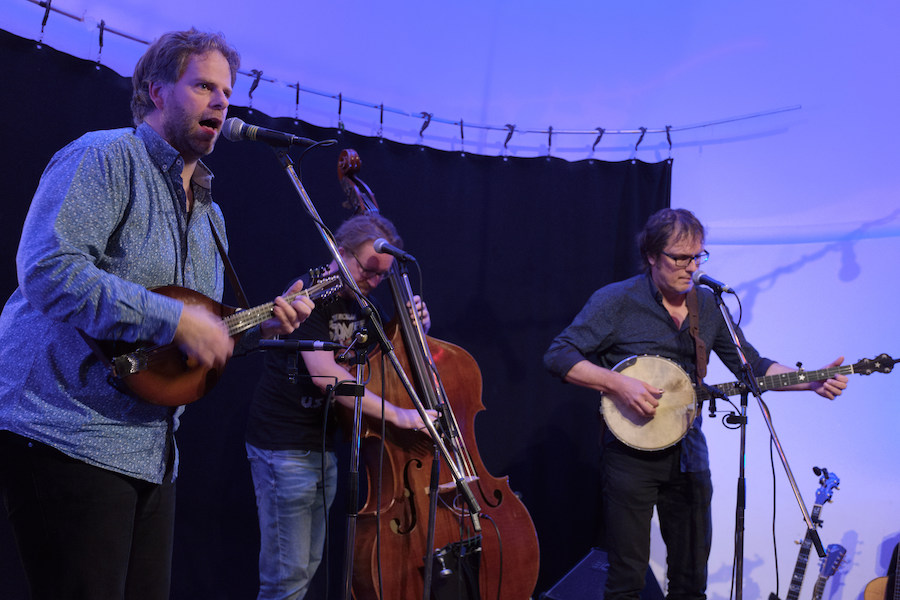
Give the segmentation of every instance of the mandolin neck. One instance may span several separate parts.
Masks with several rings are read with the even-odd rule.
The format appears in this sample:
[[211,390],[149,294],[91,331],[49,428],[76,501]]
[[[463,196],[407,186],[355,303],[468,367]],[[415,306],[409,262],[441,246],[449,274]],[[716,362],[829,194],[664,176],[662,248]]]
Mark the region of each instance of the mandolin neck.
[[[235,336],[269,319],[273,315],[274,302],[269,302],[255,307],[243,310],[239,310],[223,319],[230,336]],[[298,292],[283,295],[284,300],[290,304],[299,297],[304,296],[315,299],[328,285],[333,285],[333,282],[322,282]]]

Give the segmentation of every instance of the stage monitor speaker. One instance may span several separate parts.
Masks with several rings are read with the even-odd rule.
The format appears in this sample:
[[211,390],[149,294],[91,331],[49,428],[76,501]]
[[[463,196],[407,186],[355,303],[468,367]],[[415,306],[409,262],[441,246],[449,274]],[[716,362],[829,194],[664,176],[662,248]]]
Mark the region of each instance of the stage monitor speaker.
[[[540,596],[541,600],[602,600],[609,566],[607,554],[604,550],[593,548],[585,557],[549,590]],[[664,595],[651,569],[648,567],[645,582],[645,586],[641,593],[641,600],[664,600]]]

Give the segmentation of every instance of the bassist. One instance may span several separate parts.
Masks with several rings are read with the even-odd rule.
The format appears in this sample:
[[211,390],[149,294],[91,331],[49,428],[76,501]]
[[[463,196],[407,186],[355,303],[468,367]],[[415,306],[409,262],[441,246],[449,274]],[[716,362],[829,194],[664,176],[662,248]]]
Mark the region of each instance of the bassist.
[[[269,352],[249,410],[246,437],[246,447],[256,495],[261,538],[259,561],[259,600],[303,599],[306,595],[312,579],[323,558],[327,529],[327,512],[335,496],[338,473],[333,437],[336,426],[335,411],[330,399],[352,410],[355,400],[353,396],[331,395],[330,390],[338,382],[356,380],[346,364],[337,362],[333,352],[325,350],[313,350],[296,353]],[[383,280],[393,261],[392,255],[379,253],[372,247],[375,240],[385,238],[393,245],[402,247],[402,241],[392,223],[379,215],[356,215],[344,222],[334,234],[339,253],[363,295],[368,297]],[[353,343],[357,332],[366,327],[366,319],[348,287],[334,302],[318,305],[308,320],[290,336],[295,339],[328,340],[347,347]],[[418,430],[425,427],[416,409],[405,409],[385,400],[383,406],[386,421],[396,428]],[[376,419],[382,418],[382,398],[366,387],[362,400],[362,413]],[[430,323],[427,308],[416,296],[417,309],[426,329]],[[338,265],[333,260],[328,269],[335,273]],[[437,417],[436,411],[429,411],[430,417]]]

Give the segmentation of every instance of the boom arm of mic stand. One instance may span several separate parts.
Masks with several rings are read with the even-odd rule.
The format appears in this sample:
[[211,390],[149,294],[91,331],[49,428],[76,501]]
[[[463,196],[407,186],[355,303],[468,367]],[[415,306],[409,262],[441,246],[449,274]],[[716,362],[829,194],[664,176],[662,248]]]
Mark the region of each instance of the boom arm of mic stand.
[[747,394],[751,391],[757,400],[773,441],[775,445],[803,517],[820,557],[824,557],[825,553],[801,495],[769,415],[762,400],[760,390],[751,366],[747,360],[729,310],[723,300],[721,291],[714,291],[716,301],[730,334],[742,366],[742,401],[740,473],[738,487],[738,507],[736,519],[736,546],[735,591],[737,600],[742,600],[743,566],[743,518],[745,486],[744,471],[745,459]]
[[[381,324],[378,319],[371,319],[373,329],[385,355],[389,360],[406,390],[433,440],[449,467],[456,485],[470,509],[470,515],[475,532],[480,532],[481,528],[479,515],[481,509],[473,493],[455,463],[429,417],[414,387],[405,373]],[[354,296],[364,310],[370,310],[361,299],[362,295],[340,254],[333,238],[328,234],[316,209],[295,171],[291,160],[286,151],[276,149],[275,153],[309,214],[339,268],[345,284],[354,292]]]

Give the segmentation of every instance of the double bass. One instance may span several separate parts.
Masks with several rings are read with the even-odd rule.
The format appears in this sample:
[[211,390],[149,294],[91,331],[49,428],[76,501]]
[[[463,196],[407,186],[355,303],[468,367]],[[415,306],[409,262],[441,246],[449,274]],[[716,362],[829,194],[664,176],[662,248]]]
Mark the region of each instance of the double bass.
[[[356,535],[353,543],[352,594],[356,600],[450,600],[526,600],[531,597],[538,577],[539,551],[535,528],[525,505],[511,490],[507,478],[495,478],[487,472],[478,454],[474,431],[474,418],[484,407],[481,401],[482,381],[479,366],[471,355],[458,346],[426,335],[417,316],[410,313],[413,297],[405,267],[395,259],[388,276],[394,303],[394,317],[385,329],[401,366],[413,384],[424,408],[438,410],[441,435],[448,450],[443,458],[429,438],[422,433],[381,426],[380,422],[365,416],[360,431],[360,461],[366,471],[367,497],[356,518]],[[359,215],[380,212],[370,188],[357,177],[362,161],[353,149],[342,150],[338,163],[338,178],[347,198],[345,205]],[[384,357],[372,353],[369,388],[383,391],[384,398],[403,408],[413,408],[410,395],[393,369],[376,366]],[[475,515],[453,474],[461,473],[479,509]],[[444,460],[453,460],[453,469]]]

